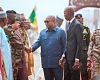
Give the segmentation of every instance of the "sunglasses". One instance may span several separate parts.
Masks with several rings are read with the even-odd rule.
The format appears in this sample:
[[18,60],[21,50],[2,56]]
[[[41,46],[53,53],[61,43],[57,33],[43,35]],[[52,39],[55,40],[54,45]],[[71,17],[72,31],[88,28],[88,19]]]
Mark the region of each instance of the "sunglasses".
[[49,23],[51,21],[46,21],[45,19],[44,23]]

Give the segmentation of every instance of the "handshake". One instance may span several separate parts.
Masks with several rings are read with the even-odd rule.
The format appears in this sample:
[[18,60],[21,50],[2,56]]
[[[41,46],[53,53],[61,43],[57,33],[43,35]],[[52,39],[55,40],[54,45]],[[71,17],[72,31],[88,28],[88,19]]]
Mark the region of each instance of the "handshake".
[[25,51],[28,53],[31,53],[33,49],[31,48],[33,47],[25,47]]

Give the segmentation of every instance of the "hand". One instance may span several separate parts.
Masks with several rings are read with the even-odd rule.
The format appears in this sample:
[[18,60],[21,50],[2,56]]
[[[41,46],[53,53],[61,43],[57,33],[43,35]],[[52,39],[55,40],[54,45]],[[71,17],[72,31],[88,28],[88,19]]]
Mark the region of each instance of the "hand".
[[80,64],[79,60],[75,60],[73,68],[74,70],[78,70],[80,68]]
[[89,59],[87,62],[87,67],[90,68],[91,68],[91,61]]
[[91,62],[89,59],[87,62],[87,70],[88,76],[88,80],[91,80],[91,71],[92,67]]
[[32,48],[30,47],[26,47],[25,50],[27,53],[31,53],[32,52]]
[[63,70],[64,68],[64,57],[63,57],[59,60],[59,64]]

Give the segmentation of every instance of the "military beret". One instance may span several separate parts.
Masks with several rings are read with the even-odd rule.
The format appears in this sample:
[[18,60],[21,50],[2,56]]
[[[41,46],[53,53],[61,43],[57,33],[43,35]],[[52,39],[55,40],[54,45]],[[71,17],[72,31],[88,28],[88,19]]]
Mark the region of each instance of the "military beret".
[[16,11],[12,10],[7,10],[6,13],[11,13],[16,14]]
[[57,16],[56,15],[56,20],[62,22],[63,22],[63,19]]
[[16,21],[20,21],[20,18],[16,17],[15,18]]
[[78,17],[82,17],[82,14],[76,14],[75,17],[76,19]]
[[6,18],[7,16],[5,12],[1,11],[0,12],[0,18]]

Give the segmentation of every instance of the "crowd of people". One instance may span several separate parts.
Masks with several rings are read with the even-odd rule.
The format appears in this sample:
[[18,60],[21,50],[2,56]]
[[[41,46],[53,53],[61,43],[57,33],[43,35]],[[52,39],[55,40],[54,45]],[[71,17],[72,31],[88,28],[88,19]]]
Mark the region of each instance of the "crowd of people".
[[[33,55],[34,51],[40,47],[41,49],[41,54],[40,52],[42,66],[39,70],[36,76],[37,76],[39,77],[35,80],[43,80],[41,79],[50,80],[99,80],[100,78],[100,40],[100,29],[96,29],[93,34],[92,38],[90,40],[90,30],[88,27],[84,26],[84,19],[81,14],[75,14],[74,8],[70,6],[69,6],[64,9],[64,15],[66,22],[66,27],[64,31],[60,26],[62,25],[64,19],[61,18],[57,16],[56,17],[52,15],[48,15],[44,21],[46,28],[41,31],[39,35],[39,37],[35,43],[30,43],[28,32],[27,30],[30,29],[31,25],[30,24],[30,20],[25,18],[24,14],[20,14],[13,10],[9,10],[5,13],[1,7],[0,10],[0,74],[0,80],[32,80],[31,75],[35,76],[34,69],[34,60]],[[39,73],[41,73],[42,74],[38,76]]]
[[30,26],[30,22],[29,20],[25,18],[23,14],[19,14],[14,11],[15,10],[10,10],[6,11],[6,13],[4,12],[2,8],[0,10],[0,42],[1,58],[1,62],[0,66],[1,64],[0,70],[1,74],[1,78],[0,80],[28,80],[28,79],[32,80],[30,76],[33,75],[34,75],[34,61],[32,52],[30,52],[30,48],[31,46],[29,40],[29,38],[27,30],[30,29],[31,25]]

